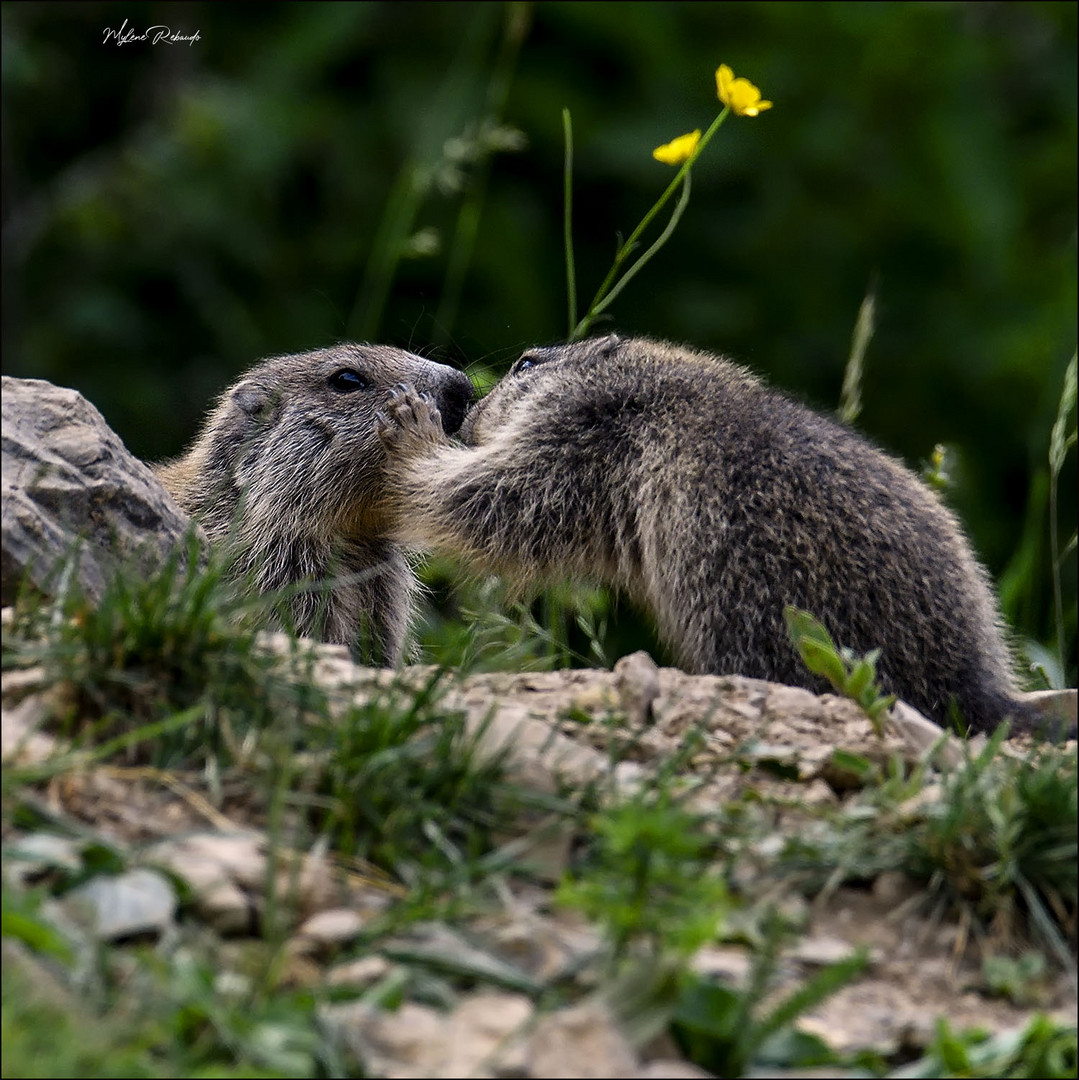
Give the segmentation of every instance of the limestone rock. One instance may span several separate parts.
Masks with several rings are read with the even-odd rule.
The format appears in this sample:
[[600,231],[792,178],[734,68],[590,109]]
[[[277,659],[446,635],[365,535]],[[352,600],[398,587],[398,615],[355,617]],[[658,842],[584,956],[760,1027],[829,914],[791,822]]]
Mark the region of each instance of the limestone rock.
[[551,1078],[568,1077],[635,1077],[638,1072],[637,1058],[607,1007],[594,999],[558,1010],[541,1018],[531,1035],[528,1052],[528,1068],[530,1076]]
[[614,682],[627,717],[634,727],[642,726],[652,719],[652,706],[660,691],[658,667],[647,652],[639,651],[622,658],[614,665]]
[[310,917],[300,926],[297,936],[297,941],[317,953],[327,953],[339,946],[350,943],[358,937],[369,920],[358,911],[347,908],[334,908],[318,912]]
[[195,907],[203,919],[221,933],[239,933],[248,930],[253,921],[253,903],[240,883],[265,881],[265,857],[262,838],[255,834],[228,835],[198,834],[164,841],[147,850],[147,860],[164,867],[185,881],[192,892]]
[[54,592],[58,583],[50,578],[59,559],[67,553],[78,536],[83,540],[77,572],[80,584],[94,598],[102,592],[111,564],[118,558],[133,559],[148,570],[168,555],[182,538],[190,522],[143,462],[132,456],[98,411],[78,393],[43,381],[5,377],[2,381],[2,562],[0,568],[3,604],[12,603],[24,573],[43,591]]
[[333,1037],[365,1065],[365,1074],[391,1077],[474,1078],[524,1074],[524,1046],[519,1037],[534,1009],[526,996],[484,990],[468,996],[450,1013],[441,1013],[429,1007],[405,1002],[395,1011],[383,1011],[363,1002],[326,1005],[320,1011],[320,1019]]
[[326,1004],[319,1009],[319,1020],[333,1041],[362,1063],[366,1076],[430,1077],[429,1060],[432,1048],[444,1047],[445,1023],[443,1015],[431,1007],[406,1001],[395,1011],[389,1012],[378,1009],[363,1001]]
[[73,907],[80,905],[88,909],[93,933],[99,940],[114,941],[145,933],[161,933],[171,926],[176,913],[177,899],[171,883],[161,874],[146,868],[136,868],[118,875],[98,875],[68,894],[66,902]]

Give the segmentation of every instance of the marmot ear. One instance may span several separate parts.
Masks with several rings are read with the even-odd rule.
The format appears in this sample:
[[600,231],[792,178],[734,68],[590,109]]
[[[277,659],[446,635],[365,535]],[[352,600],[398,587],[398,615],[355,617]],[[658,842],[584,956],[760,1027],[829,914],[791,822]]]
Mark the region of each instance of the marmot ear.
[[602,359],[609,359],[622,343],[622,338],[617,335],[612,333],[596,341],[596,346]]
[[251,417],[257,417],[266,415],[273,404],[273,397],[267,388],[251,380],[245,380],[235,386],[232,391],[231,398],[235,405],[244,413]]

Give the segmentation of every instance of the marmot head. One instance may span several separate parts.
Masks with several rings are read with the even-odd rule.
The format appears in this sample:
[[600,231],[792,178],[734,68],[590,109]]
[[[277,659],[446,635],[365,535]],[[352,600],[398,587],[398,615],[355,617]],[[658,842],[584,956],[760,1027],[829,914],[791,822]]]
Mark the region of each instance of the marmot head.
[[265,359],[222,396],[207,425],[209,460],[216,475],[226,475],[234,497],[243,499],[247,511],[262,519],[277,513],[308,524],[313,532],[350,532],[369,529],[377,518],[382,500],[385,451],[376,431],[376,414],[387,406],[392,387],[406,381],[435,399],[447,434],[459,429],[474,391],[468,378],[456,369],[383,345],[344,344],[314,352]]
[[461,426],[460,438],[471,446],[485,442],[485,433],[500,428],[515,411],[528,411],[534,395],[547,393],[554,384],[561,384],[608,362],[628,345],[635,346],[642,342],[626,340],[613,334],[568,344],[531,348],[522,355],[489,393],[472,407]]
[[618,400],[611,395],[632,396],[648,403],[654,396],[654,381],[673,370],[684,383],[687,371],[694,373],[689,378],[710,381],[721,375],[727,387],[757,385],[756,377],[720,358],[677,345],[646,338],[628,338],[612,334],[567,344],[532,348],[524,352],[492,390],[471,408],[458,435],[468,445],[480,445],[499,429],[533,415],[540,397],[558,392],[560,402],[599,402],[618,411]]

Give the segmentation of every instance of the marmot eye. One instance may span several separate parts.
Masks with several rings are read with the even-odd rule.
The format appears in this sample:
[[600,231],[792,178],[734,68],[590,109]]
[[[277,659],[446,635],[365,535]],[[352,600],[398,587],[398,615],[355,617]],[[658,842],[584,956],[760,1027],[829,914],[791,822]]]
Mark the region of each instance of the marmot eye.
[[541,365],[547,357],[543,356],[541,350],[534,350],[523,355],[511,368],[511,374],[516,375],[535,368]]
[[330,386],[336,391],[342,393],[348,393],[371,387],[371,382],[352,369],[343,369],[334,373],[328,380]]

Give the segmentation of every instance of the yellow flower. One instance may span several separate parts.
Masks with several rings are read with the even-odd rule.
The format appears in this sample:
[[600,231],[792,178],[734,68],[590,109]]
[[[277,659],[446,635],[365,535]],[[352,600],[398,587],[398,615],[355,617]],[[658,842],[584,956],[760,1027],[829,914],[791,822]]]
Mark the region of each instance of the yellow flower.
[[700,140],[701,132],[698,128],[692,132],[678,137],[668,143],[656,148],[653,152],[653,156],[656,160],[669,165],[681,165],[692,155]]
[[716,73],[718,96],[721,102],[732,110],[736,115],[755,117],[761,112],[772,107],[772,101],[761,100],[761,94],[758,88],[747,79],[734,77],[732,69],[727,64],[721,64]]

